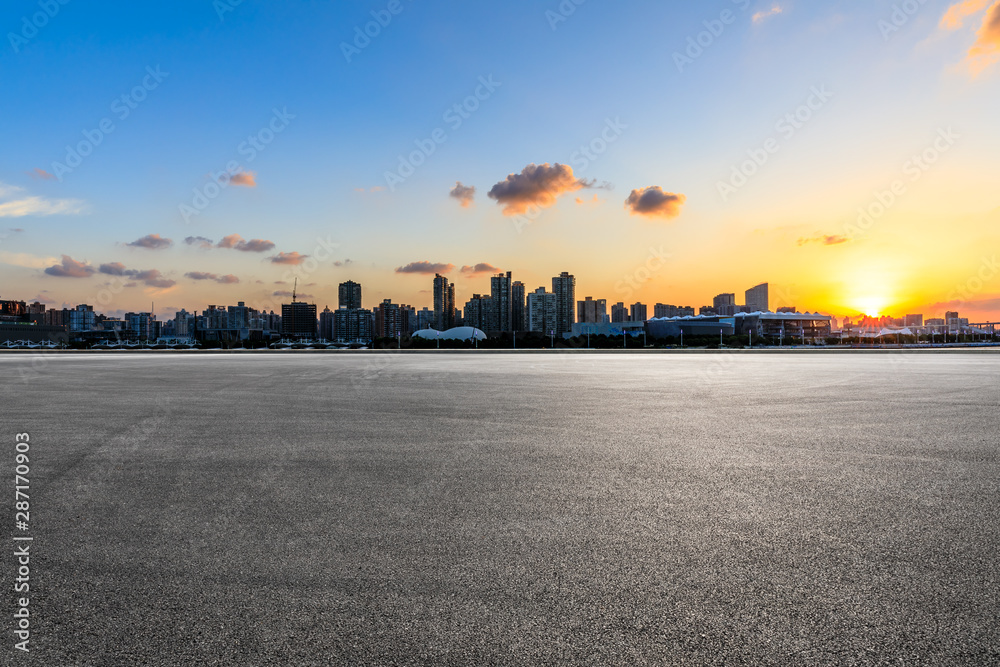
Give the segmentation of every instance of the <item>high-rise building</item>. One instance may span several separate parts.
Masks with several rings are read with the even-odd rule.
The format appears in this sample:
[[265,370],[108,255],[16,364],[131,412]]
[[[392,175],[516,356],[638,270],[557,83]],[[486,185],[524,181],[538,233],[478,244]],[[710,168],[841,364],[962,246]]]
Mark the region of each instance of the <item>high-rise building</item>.
[[556,297],[556,317],[555,330],[557,334],[568,333],[572,331],[572,326],[575,321],[575,309],[576,305],[575,294],[575,277],[567,272],[563,272],[558,276],[552,278],[552,291]]
[[398,304],[393,304],[390,299],[385,299],[374,311],[374,333],[375,337],[393,338],[409,332],[409,308]]
[[338,308],[354,309],[358,309],[362,308],[362,286],[350,280],[339,284],[338,295]]
[[527,330],[546,334],[555,333],[557,329],[558,300],[556,293],[546,292],[544,287],[540,287],[527,295]]
[[453,328],[455,319],[454,284],[449,282],[446,277],[436,273],[433,283],[433,302],[435,318],[434,326],[437,330],[442,331]]
[[735,293],[723,293],[713,297],[713,309],[717,315],[729,317],[733,315],[735,311],[736,300],[735,299]]
[[677,317],[677,307],[673,305],[658,303],[654,305],[654,318],[660,318]]
[[317,323],[317,308],[315,304],[310,304],[303,302],[295,301],[289,304],[282,304],[281,335],[285,337],[310,339],[316,337]]
[[638,302],[631,305],[630,321],[637,322],[643,322],[647,320],[647,305]]
[[512,330],[511,274],[509,270],[506,274],[497,274],[491,278],[491,295],[493,300],[494,322],[493,330],[508,332]]
[[248,329],[250,326],[250,316],[251,308],[247,307],[243,301],[239,301],[237,306],[228,306],[227,311],[229,323],[229,328],[234,329]]
[[580,323],[593,323],[600,324],[606,321],[607,316],[606,299],[595,299],[587,295],[584,301],[577,301],[577,317],[576,321]]
[[335,329],[334,312],[327,305],[319,316],[319,326],[318,337],[322,340],[335,340]]
[[372,312],[366,309],[351,309],[341,308],[334,312],[334,325],[336,341],[349,343],[360,342],[367,343],[373,339],[373,330],[374,326]]
[[[95,329],[95,314],[92,305],[80,304],[73,309],[68,311],[68,330],[72,332],[89,331]],[[23,301],[20,305],[24,306]]]
[[494,326],[496,319],[494,308],[495,306],[495,300],[492,295],[484,295],[474,294],[466,304],[463,314],[464,318],[464,325],[476,328],[485,331],[489,331]]
[[520,281],[514,281],[511,285],[511,325],[513,331],[522,331],[526,330],[525,314],[526,296],[526,286]]
[[751,312],[769,312],[769,296],[768,283],[763,283],[745,291],[745,303]]
[[611,323],[620,323],[629,321],[629,312],[623,302],[619,302],[611,306]]
[[923,327],[923,314],[907,314],[904,319],[904,323],[906,327]]
[[427,329],[433,327],[435,321],[434,312],[433,310],[426,307],[416,312],[415,328],[414,331]]
[[174,336],[181,338],[185,338],[193,336],[193,328],[191,320],[191,315],[186,310],[182,309],[175,314],[174,323]]

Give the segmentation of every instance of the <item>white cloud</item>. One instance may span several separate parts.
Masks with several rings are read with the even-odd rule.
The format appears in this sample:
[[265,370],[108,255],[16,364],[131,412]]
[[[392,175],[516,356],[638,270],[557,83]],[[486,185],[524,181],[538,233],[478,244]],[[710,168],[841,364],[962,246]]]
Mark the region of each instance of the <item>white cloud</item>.
[[83,213],[86,208],[86,203],[81,200],[71,199],[47,199],[40,196],[24,196],[24,189],[17,186],[10,186],[0,182],[0,200],[8,200],[0,202],[0,217],[21,217],[31,215],[47,215],[66,214],[71,215]]
[[0,251],[0,263],[27,268],[43,269],[60,262],[59,258],[55,257],[41,257],[25,253],[13,253]]

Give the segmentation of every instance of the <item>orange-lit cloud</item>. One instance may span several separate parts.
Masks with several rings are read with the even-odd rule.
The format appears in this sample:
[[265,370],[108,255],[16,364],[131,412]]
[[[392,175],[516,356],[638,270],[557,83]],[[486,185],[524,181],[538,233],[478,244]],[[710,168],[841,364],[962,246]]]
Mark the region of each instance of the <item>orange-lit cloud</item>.
[[78,262],[67,255],[63,255],[60,263],[49,267],[44,270],[46,274],[59,277],[82,278],[88,277],[94,273],[95,269],[90,265],[85,262]]
[[1000,0],[996,1],[987,11],[982,25],[977,33],[977,40],[968,53],[968,62],[973,74],[977,75],[990,66],[1000,62]]
[[530,164],[518,174],[509,174],[506,179],[494,185],[486,195],[504,207],[503,214],[509,216],[524,214],[532,207],[547,208],[555,204],[559,196],[576,191],[583,188],[592,187],[593,183],[576,178],[571,167],[558,163],[553,164],[545,163],[540,165]]
[[600,199],[598,195],[595,193],[591,199],[587,200],[581,197],[576,197],[574,202],[578,205],[585,205],[590,204],[597,205],[603,203],[605,200]]
[[[215,247],[220,248],[229,248],[244,252],[257,252],[259,253],[269,251],[275,248],[275,244],[271,240],[257,239],[245,240],[238,234],[232,234],[223,238]],[[203,237],[188,237],[197,240]]]
[[36,168],[26,173],[28,173],[33,179],[47,180],[51,180],[55,179],[55,176],[43,169]]
[[781,14],[783,9],[779,4],[775,3],[769,10],[756,12],[752,17],[752,22],[757,24],[774,15]]
[[257,186],[255,179],[256,172],[245,171],[241,171],[232,175],[230,179],[230,184],[236,186],[250,187],[252,188]]
[[821,235],[823,234],[812,237],[803,237],[798,239],[797,245],[802,246],[812,243],[817,243],[828,246],[831,245],[837,245],[849,242],[851,240],[847,237],[842,235]]
[[953,30],[961,27],[965,18],[981,11],[989,4],[990,0],[964,0],[951,5],[943,16],[940,22],[940,27],[947,30]]
[[500,269],[488,263],[478,263],[473,266],[462,266],[460,272],[467,275],[474,276],[487,273],[491,274],[500,273]]
[[184,243],[188,245],[197,245],[202,248],[211,248],[214,243],[212,240],[205,237],[199,236],[189,236],[184,239]]
[[[99,265],[99,272],[103,274],[117,276],[129,277],[142,282],[148,286],[158,288],[166,288],[173,287],[177,282],[167,278],[157,269],[142,270],[128,269],[120,262],[112,262]],[[134,286],[133,282],[125,286]]]
[[448,263],[434,263],[426,261],[417,261],[395,269],[395,273],[404,273],[427,274],[425,275],[447,273],[454,269],[455,265]]
[[162,237],[158,234],[149,234],[125,245],[132,247],[136,247],[150,249],[164,249],[170,247],[174,242],[170,239]]
[[290,298],[294,296],[296,299],[301,298],[311,298],[314,296],[312,294],[300,293],[295,293],[288,291],[274,291],[271,296],[280,297],[288,297]]
[[449,192],[449,196],[458,200],[460,204],[463,208],[467,208],[471,206],[474,200],[476,189],[474,186],[465,186],[459,181],[457,181],[455,187]]
[[660,186],[651,186],[637,190],[633,189],[625,202],[625,206],[631,214],[650,218],[667,219],[675,218],[680,214],[680,210],[686,200],[686,195],[664,192]]
[[288,253],[284,252],[280,252],[276,255],[271,257],[270,262],[278,264],[283,264],[298,265],[308,257],[308,255],[303,255],[297,252],[292,252]]

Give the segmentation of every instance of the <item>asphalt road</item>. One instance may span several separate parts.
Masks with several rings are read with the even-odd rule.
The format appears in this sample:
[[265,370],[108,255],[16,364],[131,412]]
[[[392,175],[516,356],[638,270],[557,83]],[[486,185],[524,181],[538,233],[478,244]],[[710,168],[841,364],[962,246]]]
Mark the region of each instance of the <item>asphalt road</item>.
[[0,662],[13,665],[699,664],[997,664],[1000,660],[1000,354],[951,352],[868,354],[401,354],[347,353],[316,355],[132,354],[0,355],[4,497],[13,516],[14,434],[30,433],[31,653],[14,651],[12,529],[0,562],[5,604]]

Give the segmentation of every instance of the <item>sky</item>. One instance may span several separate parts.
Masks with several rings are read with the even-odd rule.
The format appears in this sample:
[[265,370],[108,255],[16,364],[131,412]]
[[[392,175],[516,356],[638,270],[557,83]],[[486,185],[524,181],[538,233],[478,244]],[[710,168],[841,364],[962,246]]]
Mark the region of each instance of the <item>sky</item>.
[[577,295],[633,303],[710,306],[713,296],[770,283],[772,310],[785,305],[840,316],[918,313],[935,318],[952,309],[974,322],[1000,320],[1000,190],[997,186],[1000,134],[1000,0],[828,2],[740,0],[611,3],[588,0],[273,2],[233,0],[126,3],[38,0],[0,5],[0,83],[4,91],[0,119],[0,296],[67,308],[83,302],[111,315],[154,308],[160,319],[215,304],[279,310],[296,285],[301,299],[336,309],[338,282],[361,282],[365,308],[384,300],[431,308],[433,275],[439,271],[455,282],[458,307],[475,293],[489,293],[489,275],[508,270],[532,292],[565,270],[577,276]]

